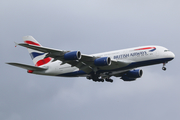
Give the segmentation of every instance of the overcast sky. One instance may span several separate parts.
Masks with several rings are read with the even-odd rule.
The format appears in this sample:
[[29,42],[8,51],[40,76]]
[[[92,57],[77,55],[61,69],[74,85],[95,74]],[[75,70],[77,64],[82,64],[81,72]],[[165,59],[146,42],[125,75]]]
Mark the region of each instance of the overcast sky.
[[[180,79],[179,70],[180,18],[180,0],[126,0],[56,0],[2,0],[0,3],[0,56],[0,119],[3,120],[119,120],[180,120]],[[118,78],[113,77],[114,83],[98,83],[90,81],[85,78],[70,78],[42,76],[27,74],[25,70],[4,64],[7,62],[17,62],[34,65],[26,49],[19,46],[14,48],[14,41],[19,42],[23,42],[22,37],[30,34],[44,46],[64,50],[79,50],[85,54],[90,54],[127,48],[145,45],[160,45],[166,47],[176,54],[176,58],[167,64],[167,71],[162,71],[162,64],[148,67],[141,68],[144,72],[143,77],[132,82],[125,82]]]

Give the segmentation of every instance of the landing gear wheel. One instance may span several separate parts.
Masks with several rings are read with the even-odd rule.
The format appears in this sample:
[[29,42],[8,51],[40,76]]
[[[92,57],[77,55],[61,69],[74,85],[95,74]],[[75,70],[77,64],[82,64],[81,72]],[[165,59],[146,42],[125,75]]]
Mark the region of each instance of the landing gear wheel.
[[166,67],[163,67],[162,70],[166,71]]
[[112,79],[108,79],[107,77],[106,81],[109,82],[111,82],[112,84],[113,80]]
[[162,71],[163,69],[165,72],[166,68],[165,65],[168,63],[167,62],[163,63]]

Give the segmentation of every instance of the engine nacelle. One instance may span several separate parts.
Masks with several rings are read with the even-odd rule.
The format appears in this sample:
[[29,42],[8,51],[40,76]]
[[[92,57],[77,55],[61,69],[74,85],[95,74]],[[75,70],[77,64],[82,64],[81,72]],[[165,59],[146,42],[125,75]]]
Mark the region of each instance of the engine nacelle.
[[110,57],[100,57],[102,58],[98,58],[94,60],[94,65],[99,66],[107,66],[111,65],[111,61]]
[[121,79],[125,81],[135,81],[137,79],[135,78],[130,78],[126,76],[122,76],[122,78]]
[[81,52],[79,51],[73,51],[71,52],[65,53],[64,55],[64,59],[67,60],[80,60],[81,58]]
[[135,78],[140,78],[142,76],[143,72],[141,69],[135,69],[137,70],[133,70],[129,71],[126,73],[128,77]]
[[142,76],[143,72],[142,70],[138,69],[134,70],[129,71],[123,75],[121,79],[123,79],[125,81],[133,81],[137,79],[135,78],[140,78]]

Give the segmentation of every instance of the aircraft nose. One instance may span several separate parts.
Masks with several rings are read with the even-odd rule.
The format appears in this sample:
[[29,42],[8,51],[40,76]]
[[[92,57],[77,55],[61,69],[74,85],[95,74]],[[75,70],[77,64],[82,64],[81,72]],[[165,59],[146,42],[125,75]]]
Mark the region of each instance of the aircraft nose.
[[174,60],[175,56],[175,55],[172,51],[170,55]]
[[169,60],[173,60],[175,58],[175,54],[173,52],[169,52],[168,57],[171,59]]

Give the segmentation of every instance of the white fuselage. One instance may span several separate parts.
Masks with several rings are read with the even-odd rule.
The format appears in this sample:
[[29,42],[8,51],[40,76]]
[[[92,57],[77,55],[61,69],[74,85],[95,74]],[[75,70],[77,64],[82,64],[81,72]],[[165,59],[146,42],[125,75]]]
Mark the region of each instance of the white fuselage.
[[[172,52],[165,48],[160,46],[143,46],[141,47],[140,47],[125,49],[108,52],[100,53],[96,54],[92,54],[91,56],[100,57],[109,57],[113,60],[118,61],[123,61],[129,63],[127,66],[117,66],[116,70],[115,68],[111,69],[110,68],[106,69],[106,67],[102,67],[100,68],[105,70],[103,71],[111,71],[116,73],[126,71],[135,68],[145,66],[152,65],[156,64],[165,63],[173,59],[175,56]],[[35,74],[39,74],[55,76],[68,76],[69,73],[74,73],[70,75],[72,76],[86,76],[86,74],[82,71],[80,72],[79,68],[75,67],[73,67],[69,64],[61,64],[63,63],[59,60],[57,60],[55,61],[42,66],[40,67],[47,67],[48,69],[42,72],[42,71],[40,72],[36,71]]]

